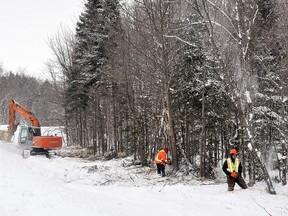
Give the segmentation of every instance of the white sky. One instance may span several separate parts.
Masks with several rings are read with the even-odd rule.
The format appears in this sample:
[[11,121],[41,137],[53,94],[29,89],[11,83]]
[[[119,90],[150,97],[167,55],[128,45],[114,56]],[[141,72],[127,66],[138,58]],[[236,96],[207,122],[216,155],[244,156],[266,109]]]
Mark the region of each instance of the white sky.
[[82,11],[85,0],[12,0],[0,0],[1,5],[0,8],[0,62],[6,70],[16,72],[20,69],[25,69],[25,74],[27,74],[39,77],[43,76],[43,71],[45,71],[45,62],[53,55],[47,42],[49,37],[55,36],[62,26],[67,26],[74,30],[76,21],[78,20],[79,15]]

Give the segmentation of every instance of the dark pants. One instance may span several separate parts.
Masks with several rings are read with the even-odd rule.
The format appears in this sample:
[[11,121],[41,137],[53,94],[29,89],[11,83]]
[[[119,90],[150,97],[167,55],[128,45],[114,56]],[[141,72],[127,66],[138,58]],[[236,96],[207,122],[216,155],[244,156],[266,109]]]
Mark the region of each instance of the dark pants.
[[157,173],[162,175],[163,178],[165,175],[165,165],[161,164],[157,164]]
[[235,183],[237,183],[242,189],[246,189],[248,188],[243,178],[241,177],[243,176],[238,176],[237,178],[229,177],[227,177],[228,189],[228,191],[233,191],[234,189]]

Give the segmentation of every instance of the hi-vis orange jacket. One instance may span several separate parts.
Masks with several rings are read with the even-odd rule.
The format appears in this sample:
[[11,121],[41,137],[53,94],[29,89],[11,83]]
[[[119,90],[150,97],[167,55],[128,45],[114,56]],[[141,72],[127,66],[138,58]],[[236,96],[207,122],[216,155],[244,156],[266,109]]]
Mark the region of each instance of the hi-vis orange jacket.
[[157,164],[163,164],[163,165],[167,163],[169,163],[167,159],[167,155],[165,151],[163,149],[159,151],[155,158],[154,162]]

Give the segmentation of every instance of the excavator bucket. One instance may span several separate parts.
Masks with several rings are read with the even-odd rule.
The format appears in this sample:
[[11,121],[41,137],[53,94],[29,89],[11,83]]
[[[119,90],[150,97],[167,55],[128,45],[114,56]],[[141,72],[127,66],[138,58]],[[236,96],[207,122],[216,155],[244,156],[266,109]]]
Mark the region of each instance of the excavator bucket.
[[10,142],[13,135],[12,135],[7,131],[6,130],[3,134],[3,140],[7,142]]
[[10,135],[9,137],[9,132],[7,131],[0,130],[0,134],[1,140],[3,140],[7,142],[7,141],[11,141],[9,139]]

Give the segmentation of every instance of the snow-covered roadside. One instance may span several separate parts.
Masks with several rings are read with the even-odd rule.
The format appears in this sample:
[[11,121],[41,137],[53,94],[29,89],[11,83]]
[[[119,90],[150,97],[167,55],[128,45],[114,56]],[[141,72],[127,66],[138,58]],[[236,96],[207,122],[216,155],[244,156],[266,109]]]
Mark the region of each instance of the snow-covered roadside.
[[227,184],[201,184],[196,181],[184,179],[162,178],[156,175],[153,169],[129,166],[129,159],[92,162],[69,158],[57,158],[50,160],[43,157],[31,157],[27,159],[23,159],[17,146],[8,143],[0,142],[0,189],[1,193],[0,200],[0,209],[1,215],[10,216],[44,216],[48,215],[61,216],[126,215],[147,215],[160,213],[166,215],[188,215],[199,216],[207,215],[236,216],[251,215],[255,216],[270,215],[288,215],[288,187],[276,186],[277,195],[270,195],[265,190],[265,184],[260,184],[247,190],[242,190],[237,186],[234,192],[227,192]]

